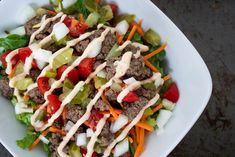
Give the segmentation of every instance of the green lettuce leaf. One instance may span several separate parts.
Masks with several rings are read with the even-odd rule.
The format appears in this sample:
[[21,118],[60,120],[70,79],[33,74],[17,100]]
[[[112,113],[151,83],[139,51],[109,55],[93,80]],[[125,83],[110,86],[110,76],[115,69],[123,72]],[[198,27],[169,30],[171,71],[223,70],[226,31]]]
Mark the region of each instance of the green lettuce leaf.
[[21,148],[23,149],[27,149],[36,139],[39,135],[35,132],[31,131],[28,130],[25,137],[22,139],[16,141],[17,145]]
[[97,2],[96,4],[96,0],[84,0],[84,6],[87,7],[85,8],[91,12],[98,12],[98,11],[100,7],[98,4]]
[[85,7],[84,2],[86,0],[77,0],[77,2],[68,8],[63,10],[63,11],[65,14],[69,14],[72,15],[70,14],[82,13],[85,18],[90,14],[90,11]]
[[22,36],[14,34],[12,34],[8,35],[8,36],[4,38],[0,38],[0,47],[2,47],[2,52],[9,50],[15,50],[15,49],[27,46],[29,41],[29,38],[25,36]]
[[32,113],[23,113],[16,115],[16,119],[23,123],[24,124],[28,125],[27,126],[31,125],[31,121],[30,123],[31,119]]

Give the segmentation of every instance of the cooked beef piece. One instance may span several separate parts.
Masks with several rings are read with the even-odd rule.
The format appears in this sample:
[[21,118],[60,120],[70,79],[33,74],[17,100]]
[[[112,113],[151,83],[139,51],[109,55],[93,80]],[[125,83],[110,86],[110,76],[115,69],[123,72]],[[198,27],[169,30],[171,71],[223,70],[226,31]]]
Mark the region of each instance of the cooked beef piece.
[[99,99],[94,106],[94,108],[102,112],[102,111],[106,111],[109,110],[109,106],[103,101],[100,99]]
[[[59,134],[53,133],[52,134],[52,135],[50,139],[49,139],[51,143],[50,142],[49,149],[51,153],[51,157],[60,157],[60,156],[57,151],[57,149],[63,138],[64,137]],[[68,144],[64,149],[63,151],[67,154],[68,154],[69,146],[68,148]]]
[[8,78],[4,78],[0,80],[0,90],[3,96],[9,98],[13,96],[14,90],[15,89],[11,88],[10,89],[9,82]]
[[117,44],[117,39],[115,35],[110,32],[106,35],[104,42],[103,40],[101,51],[96,58],[96,59],[101,60],[105,59],[107,55],[112,48],[115,44],[116,42]]
[[38,88],[35,88],[31,90],[28,92],[28,95],[30,98],[31,99],[38,104],[42,104],[46,101],[45,100],[43,96],[40,92]]
[[59,50],[65,46],[61,45],[57,45],[54,43],[50,45],[49,46],[44,48],[46,50],[53,52],[53,53]]
[[96,93],[96,89],[94,85],[95,84],[89,84],[89,98],[93,99],[95,97]]
[[85,40],[84,40],[75,45],[75,48],[76,52],[74,54],[77,56],[81,56],[85,50],[88,45],[90,41],[87,39]]
[[41,72],[41,70],[37,69],[31,69],[30,72],[29,77],[30,75],[30,79],[31,77],[35,83],[37,79]]
[[129,151],[127,152],[120,157],[131,157],[131,152]]
[[105,95],[109,101],[110,102],[116,102],[117,96],[117,94],[115,93],[116,92],[111,89],[109,89],[109,90],[105,92]]
[[115,136],[110,130],[110,124],[108,123],[106,123],[103,128],[99,136],[100,142],[100,146],[105,147],[107,146],[114,140]]
[[85,50],[90,42],[94,39],[99,37],[103,31],[103,29],[99,29],[101,30],[94,31],[96,32],[88,37],[88,38],[81,41],[74,46],[76,47],[74,47],[77,52],[73,53],[78,56],[82,55],[82,54]]
[[157,90],[155,89],[156,90],[152,89],[146,89],[142,87],[141,87],[139,88],[134,92],[138,95],[141,96],[142,96],[148,99],[149,101],[151,99],[157,94]]
[[149,68],[145,67],[144,62],[144,60],[142,56],[138,57],[139,58],[132,57],[131,61],[130,66],[125,75],[124,78],[128,78],[133,77],[137,80],[139,81],[142,80],[149,78],[153,75],[153,73]]
[[[39,28],[33,28],[33,26],[40,23],[42,18],[45,15],[38,15],[34,17],[28,21],[25,25],[25,27],[26,35],[30,36]],[[40,33],[36,35],[35,39],[40,40],[41,40],[47,36],[51,33],[54,25],[58,22],[59,22],[60,18],[55,19],[57,20],[48,23],[45,27]],[[50,18],[50,15],[46,15],[46,18]]]
[[2,69],[0,66],[0,74],[3,76],[7,76],[5,69]]
[[128,45],[123,49],[123,53],[130,51],[133,52],[134,55],[139,49],[140,48],[137,48],[134,46],[130,44]]
[[100,37],[102,33],[104,30],[103,28],[100,29],[94,32],[94,34],[93,34],[87,38],[91,41],[96,38]]
[[105,61],[100,60],[96,60],[93,66],[93,71],[95,71],[98,66],[104,62]]
[[106,77],[108,80],[112,78],[115,74],[116,73],[116,69],[114,65],[114,62],[118,59],[110,59],[106,61],[108,62],[107,63],[105,68],[106,72],[107,72]]
[[133,103],[128,103],[124,102],[123,105],[124,110],[123,114],[127,116],[129,120],[133,120],[144,106],[148,103],[148,99],[147,99],[144,97],[140,97],[139,101],[137,101]]
[[72,121],[74,123],[78,122],[76,121],[78,120],[82,117],[85,111],[83,110],[81,106],[77,105],[68,105],[68,109],[66,117],[66,119]]

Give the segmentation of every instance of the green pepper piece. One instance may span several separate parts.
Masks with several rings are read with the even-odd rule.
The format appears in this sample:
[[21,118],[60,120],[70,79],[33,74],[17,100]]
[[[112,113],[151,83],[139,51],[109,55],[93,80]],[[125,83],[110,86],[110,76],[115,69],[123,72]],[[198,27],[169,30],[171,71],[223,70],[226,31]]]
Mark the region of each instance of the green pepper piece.
[[54,70],[55,70],[61,66],[70,62],[72,59],[73,48],[69,48],[65,50],[61,53],[55,57],[52,63],[52,66]]
[[14,87],[15,85],[15,89],[16,88],[19,90],[26,90],[29,85],[33,84],[33,82],[32,78],[26,78],[16,81]]
[[103,85],[108,82],[107,81],[106,79],[101,77],[95,76],[94,79],[95,88],[98,89]]
[[71,157],[82,157],[82,155],[80,151],[80,147],[79,147],[74,143],[72,143],[69,147],[69,153]]

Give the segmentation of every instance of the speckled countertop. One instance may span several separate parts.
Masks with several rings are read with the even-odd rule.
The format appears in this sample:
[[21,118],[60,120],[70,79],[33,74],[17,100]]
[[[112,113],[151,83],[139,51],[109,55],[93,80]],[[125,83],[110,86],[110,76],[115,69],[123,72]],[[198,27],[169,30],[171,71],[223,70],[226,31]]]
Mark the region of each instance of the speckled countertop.
[[[152,0],[185,34],[197,49],[209,68],[213,81],[213,92],[209,104],[200,118],[194,126],[181,142],[168,157],[234,157],[235,147],[235,0]],[[1,144],[0,147],[0,157],[12,157]]]

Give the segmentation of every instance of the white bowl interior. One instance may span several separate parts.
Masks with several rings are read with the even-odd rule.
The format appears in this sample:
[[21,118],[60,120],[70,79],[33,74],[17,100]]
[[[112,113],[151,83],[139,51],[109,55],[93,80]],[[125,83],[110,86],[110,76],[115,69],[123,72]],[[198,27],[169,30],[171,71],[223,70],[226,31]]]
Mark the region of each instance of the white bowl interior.
[[[211,77],[205,64],[199,54],[189,41],[177,27],[155,6],[148,0],[131,0],[119,1],[115,1],[119,5],[121,12],[126,12],[136,14],[137,19],[144,19],[143,26],[145,29],[152,28],[156,30],[162,36],[162,41],[167,42],[168,46],[166,49],[167,53],[167,59],[171,70],[170,74],[177,83],[180,91],[180,98],[173,115],[169,122],[166,126],[163,133],[159,135],[155,133],[151,134],[146,141],[145,151],[142,156],[145,157],[150,156],[159,157],[163,157],[170,153],[175,146],[177,145],[190,129],[199,117],[206,105],[211,95],[212,85]],[[8,101],[1,97],[0,98],[1,105],[0,116],[1,121],[0,124],[0,141],[14,156],[27,157],[33,156],[38,157],[46,156],[40,148],[39,148],[32,152],[22,150],[16,146],[15,140],[23,137],[25,129],[20,123],[15,120],[14,110]],[[18,15],[17,12],[21,8],[28,3],[36,2],[32,0],[25,0],[16,5],[17,1],[11,0],[6,1],[0,1],[0,17],[1,21],[0,32],[10,26],[17,26],[17,22],[14,22]],[[38,5],[47,3],[47,0],[37,1]],[[107,0],[111,2],[115,0]],[[6,19],[5,15],[8,15]]]

